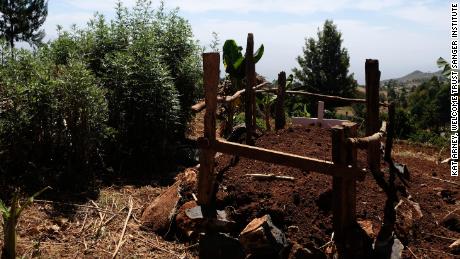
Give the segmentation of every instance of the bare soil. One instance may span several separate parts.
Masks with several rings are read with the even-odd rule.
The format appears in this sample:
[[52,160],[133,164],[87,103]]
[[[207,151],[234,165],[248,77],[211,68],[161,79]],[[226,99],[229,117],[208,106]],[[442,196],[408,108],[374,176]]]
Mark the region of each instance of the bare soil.
[[[332,177],[312,172],[307,172],[292,168],[241,158],[238,164],[225,170],[222,184],[218,194],[219,206],[235,209],[235,217],[242,227],[256,217],[270,214],[276,225],[287,233],[289,239],[307,247],[321,247],[331,239],[332,229],[331,193]],[[414,234],[407,242],[408,247],[419,258],[454,258],[454,255],[448,253],[448,246],[456,239],[460,238],[460,234],[442,227],[438,223],[446,214],[460,208],[460,195],[458,186],[433,179],[432,176],[450,180],[460,184],[457,178],[450,177],[448,164],[436,164],[433,158],[439,155],[438,149],[396,143],[393,156],[396,161],[407,165],[411,174],[409,193],[420,205],[424,216],[414,227]],[[292,127],[281,131],[268,133],[257,140],[256,146],[331,161],[331,139],[329,130],[312,127]],[[386,196],[376,183],[371,175],[367,175],[364,181],[357,184],[357,217],[359,221],[372,221],[373,231],[377,235],[382,223],[384,207]],[[295,177],[294,181],[277,180],[267,181],[256,180],[246,175],[255,173],[282,175]],[[223,170],[230,162],[231,156],[225,155],[217,159],[218,169]],[[362,167],[366,166],[366,153],[361,150],[358,154],[358,165]],[[405,248],[404,257],[410,258],[414,256]],[[449,197],[442,197],[439,190],[444,190],[442,196],[446,192]],[[382,163],[381,167],[385,170],[386,164]]]
[[[119,239],[128,213],[129,199],[133,200],[132,216],[128,222],[123,244],[118,253],[118,258],[197,258],[197,246],[195,242],[187,243],[171,240],[167,241],[160,236],[142,229],[139,219],[143,211],[166,187],[148,185],[143,187],[123,186],[107,187],[100,190],[98,198],[79,203],[38,200],[34,205],[26,209],[19,223],[18,256],[26,258],[38,257],[43,258],[111,258]],[[225,170],[222,184],[218,193],[218,206],[230,210],[241,229],[254,218],[270,214],[275,224],[286,233],[289,239],[307,247],[321,247],[330,240],[332,231],[331,198],[331,177],[312,172],[306,172],[291,168],[241,158],[236,165]],[[404,251],[404,258],[441,258],[455,258],[447,248],[460,234],[449,230],[437,224],[446,214],[460,208],[460,193],[457,185],[433,179],[432,176],[460,183],[459,178],[449,177],[449,165],[436,163],[440,154],[438,149],[401,143],[396,143],[394,150],[394,157],[396,161],[407,165],[412,176],[409,192],[420,205],[424,216],[414,227],[414,235],[410,238]],[[257,140],[256,146],[317,158],[331,160],[330,131],[315,127],[293,127],[277,132],[269,132]],[[383,208],[386,197],[369,174],[365,180],[357,184],[357,219],[372,221],[374,233],[378,233],[383,217]],[[277,180],[267,181],[255,180],[245,174],[251,173],[286,175],[295,177],[294,181]],[[217,160],[218,171],[228,167],[231,157],[223,154]],[[359,165],[364,167],[366,158],[365,152],[359,152]],[[440,157],[445,158],[449,155],[445,150]],[[0,235],[0,247],[3,241]]]

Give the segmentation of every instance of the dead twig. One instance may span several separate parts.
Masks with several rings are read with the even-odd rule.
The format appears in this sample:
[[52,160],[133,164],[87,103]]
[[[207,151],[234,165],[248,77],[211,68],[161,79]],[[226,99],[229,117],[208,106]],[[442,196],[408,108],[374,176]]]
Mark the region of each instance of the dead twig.
[[92,200],[89,201],[98,209],[98,213],[101,220],[101,225],[104,218],[102,212],[100,210],[101,208],[96,204],[98,203],[96,203]]
[[126,229],[129,219],[130,219],[133,208],[133,201],[131,196],[129,199],[129,209],[127,217],[126,217],[122,231],[120,235],[120,238],[117,246],[116,247],[115,251],[113,252],[112,259],[116,258],[118,252],[121,247],[124,243],[123,239],[125,234]]
[[427,234],[431,236],[432,236],[443,239],[455,241],[458,239],[454,238],[453,238],[442,236],[429,233],[425,233]]
[[246,174],[246,176],[250,176],[256,179],[271,180],[275,179],[286,180],[294,181],[295,179],[294,177],[290,176],[282,176],[271,174]]
[[418,258],[410,248],[411,247],[407,246],[408,250],[412,255],[415,259],[419,259]]
[[83,231],[85,226],[88,214],[88,211],[86,211],[85,216],[83,220],[82,226],[79,232],[80,233]]
[[452,182],[454,181],[447,180],[440,178],[432,176],[431,178],[434,179],[444,182],[456,185],[456,186],[460,186],[460,183]]

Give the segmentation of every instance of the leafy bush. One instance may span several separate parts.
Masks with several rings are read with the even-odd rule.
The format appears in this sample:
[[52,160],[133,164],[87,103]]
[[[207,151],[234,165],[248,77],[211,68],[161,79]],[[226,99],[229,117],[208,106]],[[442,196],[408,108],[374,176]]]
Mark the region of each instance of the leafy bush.
[[162,4],[155,11],[148,0],[139,0],[132,9],[127,9],[119,2],[116,8],[116,17],[109,22],[101,15],[96,14],[84,29],[73,27],[67,32],[58,27],[58,38],[39,47],[36,52],[18,51],[14,59],[5,57],[10,54],[4,51],[4,44],[0,42],[1,65],[0,75],[0,159],[5,162],[0,167],[1,176],[16,176],[12,178],[2,177],[9,180],[33,182],[38,187],[51,180],[67,179],[69,183],[75,183],[76,178],[89,179],[95,165],[133,171],[129,169],[153,170],[156,164],[169,165],[177,142],[183,140],[187,122],[191,117],[190,106],[196,101],[201,84],[201,64],[200,49],[193,37],[190,25],[186,20],[178,16],[177,10],[166,11]]
[[46,58],[48,52],[46,50],[33,54],[26,51],[17,52],[15,59],[8,59],[5,66],[0,68],[0,85],[4,86],[2,94],[2,105],[0,112],[0,158],[3,162],[0,171],[2,180],[13,182],[18,181],[38,186],[42,186],[52,180],[64,179],[68,183],[75,184],[74,179],[86,179],[91,171],[94,157],[98,157],[97,152],[106,133],[107,107],[103,90],[97,87],[96,80],[81,61],[70,59],[67,65],[57,65]]
[[129,168],[136,167],[136,163],[143,162],[143,169],[150,170],[154,169],[154,164],[164,162],[170,158],[171,150],[166,149],[175,139],[180,121],[180,107],[179,96],[172,80],[169,76],[167,68],[158,58],[157,54],[146,49],[142,49],[145,44],[134,44],[128,48],[127,53],[118,53],[107,60],[107,71],[113,75],[111,84],[113,90],[109,99],[120,101],[117,105],[117,116],[118,142],[121,158],[128,158]]

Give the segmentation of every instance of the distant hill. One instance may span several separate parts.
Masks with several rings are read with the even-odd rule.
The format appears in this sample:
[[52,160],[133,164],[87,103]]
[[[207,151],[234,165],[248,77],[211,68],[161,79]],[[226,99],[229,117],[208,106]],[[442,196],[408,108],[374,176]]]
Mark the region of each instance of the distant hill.
[[[419,85],[424,82],[430,79],[434,76],[438,77],[439,79],[444,80],[442,76],[442,70],[440,70],[436,72],[424,72],[417,70],[414,71],[402,77],[393,79],[394,80],[396,80],[399,85],[411,86],[415,85]],[[381,83],[382,85],[392,79],[388,79],[386,80],[382,80]]]

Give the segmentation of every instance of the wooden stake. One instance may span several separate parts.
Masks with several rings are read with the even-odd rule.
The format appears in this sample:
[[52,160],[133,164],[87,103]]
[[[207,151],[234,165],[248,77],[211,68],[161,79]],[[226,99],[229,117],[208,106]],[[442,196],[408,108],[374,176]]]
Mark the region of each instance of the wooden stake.
[[[204,118],[204,137],[210,141],[214,141],[216,138],[216,118],[217,96],[217,88],[219,81],[219,72],[220,58],[219,53],[203,53],[203,78],[205,94],[206,111]],[[215,151],[209,148],[200,148],[200,165],[198,179],[198,205],[200,205],[204,208],[211,208],[214,206],[215,198],[215,183],[214,163],[215,165],[214,157],[216,153]]]
[[[365,65],[366,94],[366,136],[370,136],[378,132],[380,127],[379,110],[379,93],[380,77],[379,64],[378,60],[367,59]],[[374,142],[368,146],[368,165],[371,172],[379,174],[380,172],[380,143]]]
[[278,74],[278,87],[276,103],[275,110],[275,129],[278,130],[283,129],[286,123],[285,113],[284,108],[284,103],[286,88],[286,73],[283,71]]
[[[355,248],[354,243],[350,234],[356,223],[356,178],[350,177],[345,177],[339,174],[333,177],[333,226],[339,254],[339,258],[355,258],[355,255],[360,253]],[[353,137],[357,135],[357,123],[343,123],[343,126],[336,126],[332,128],[332,156],[334,164],[345,165],[349,165],[356,166],[357,154],[356,148],[345,143],[345,139],[349,137]]]
[[246,143],[249,145],[254,145],[254,140],[252,137],[255,132],[255,94],[253,89],[252,89],[255,84],[256,78],[255,74],[254,51],[254,43],[253,34],[249,32],[247,39],[246,53],[245,54],[246,68],[245,107],[245,120],[247,132],[246,139]]

